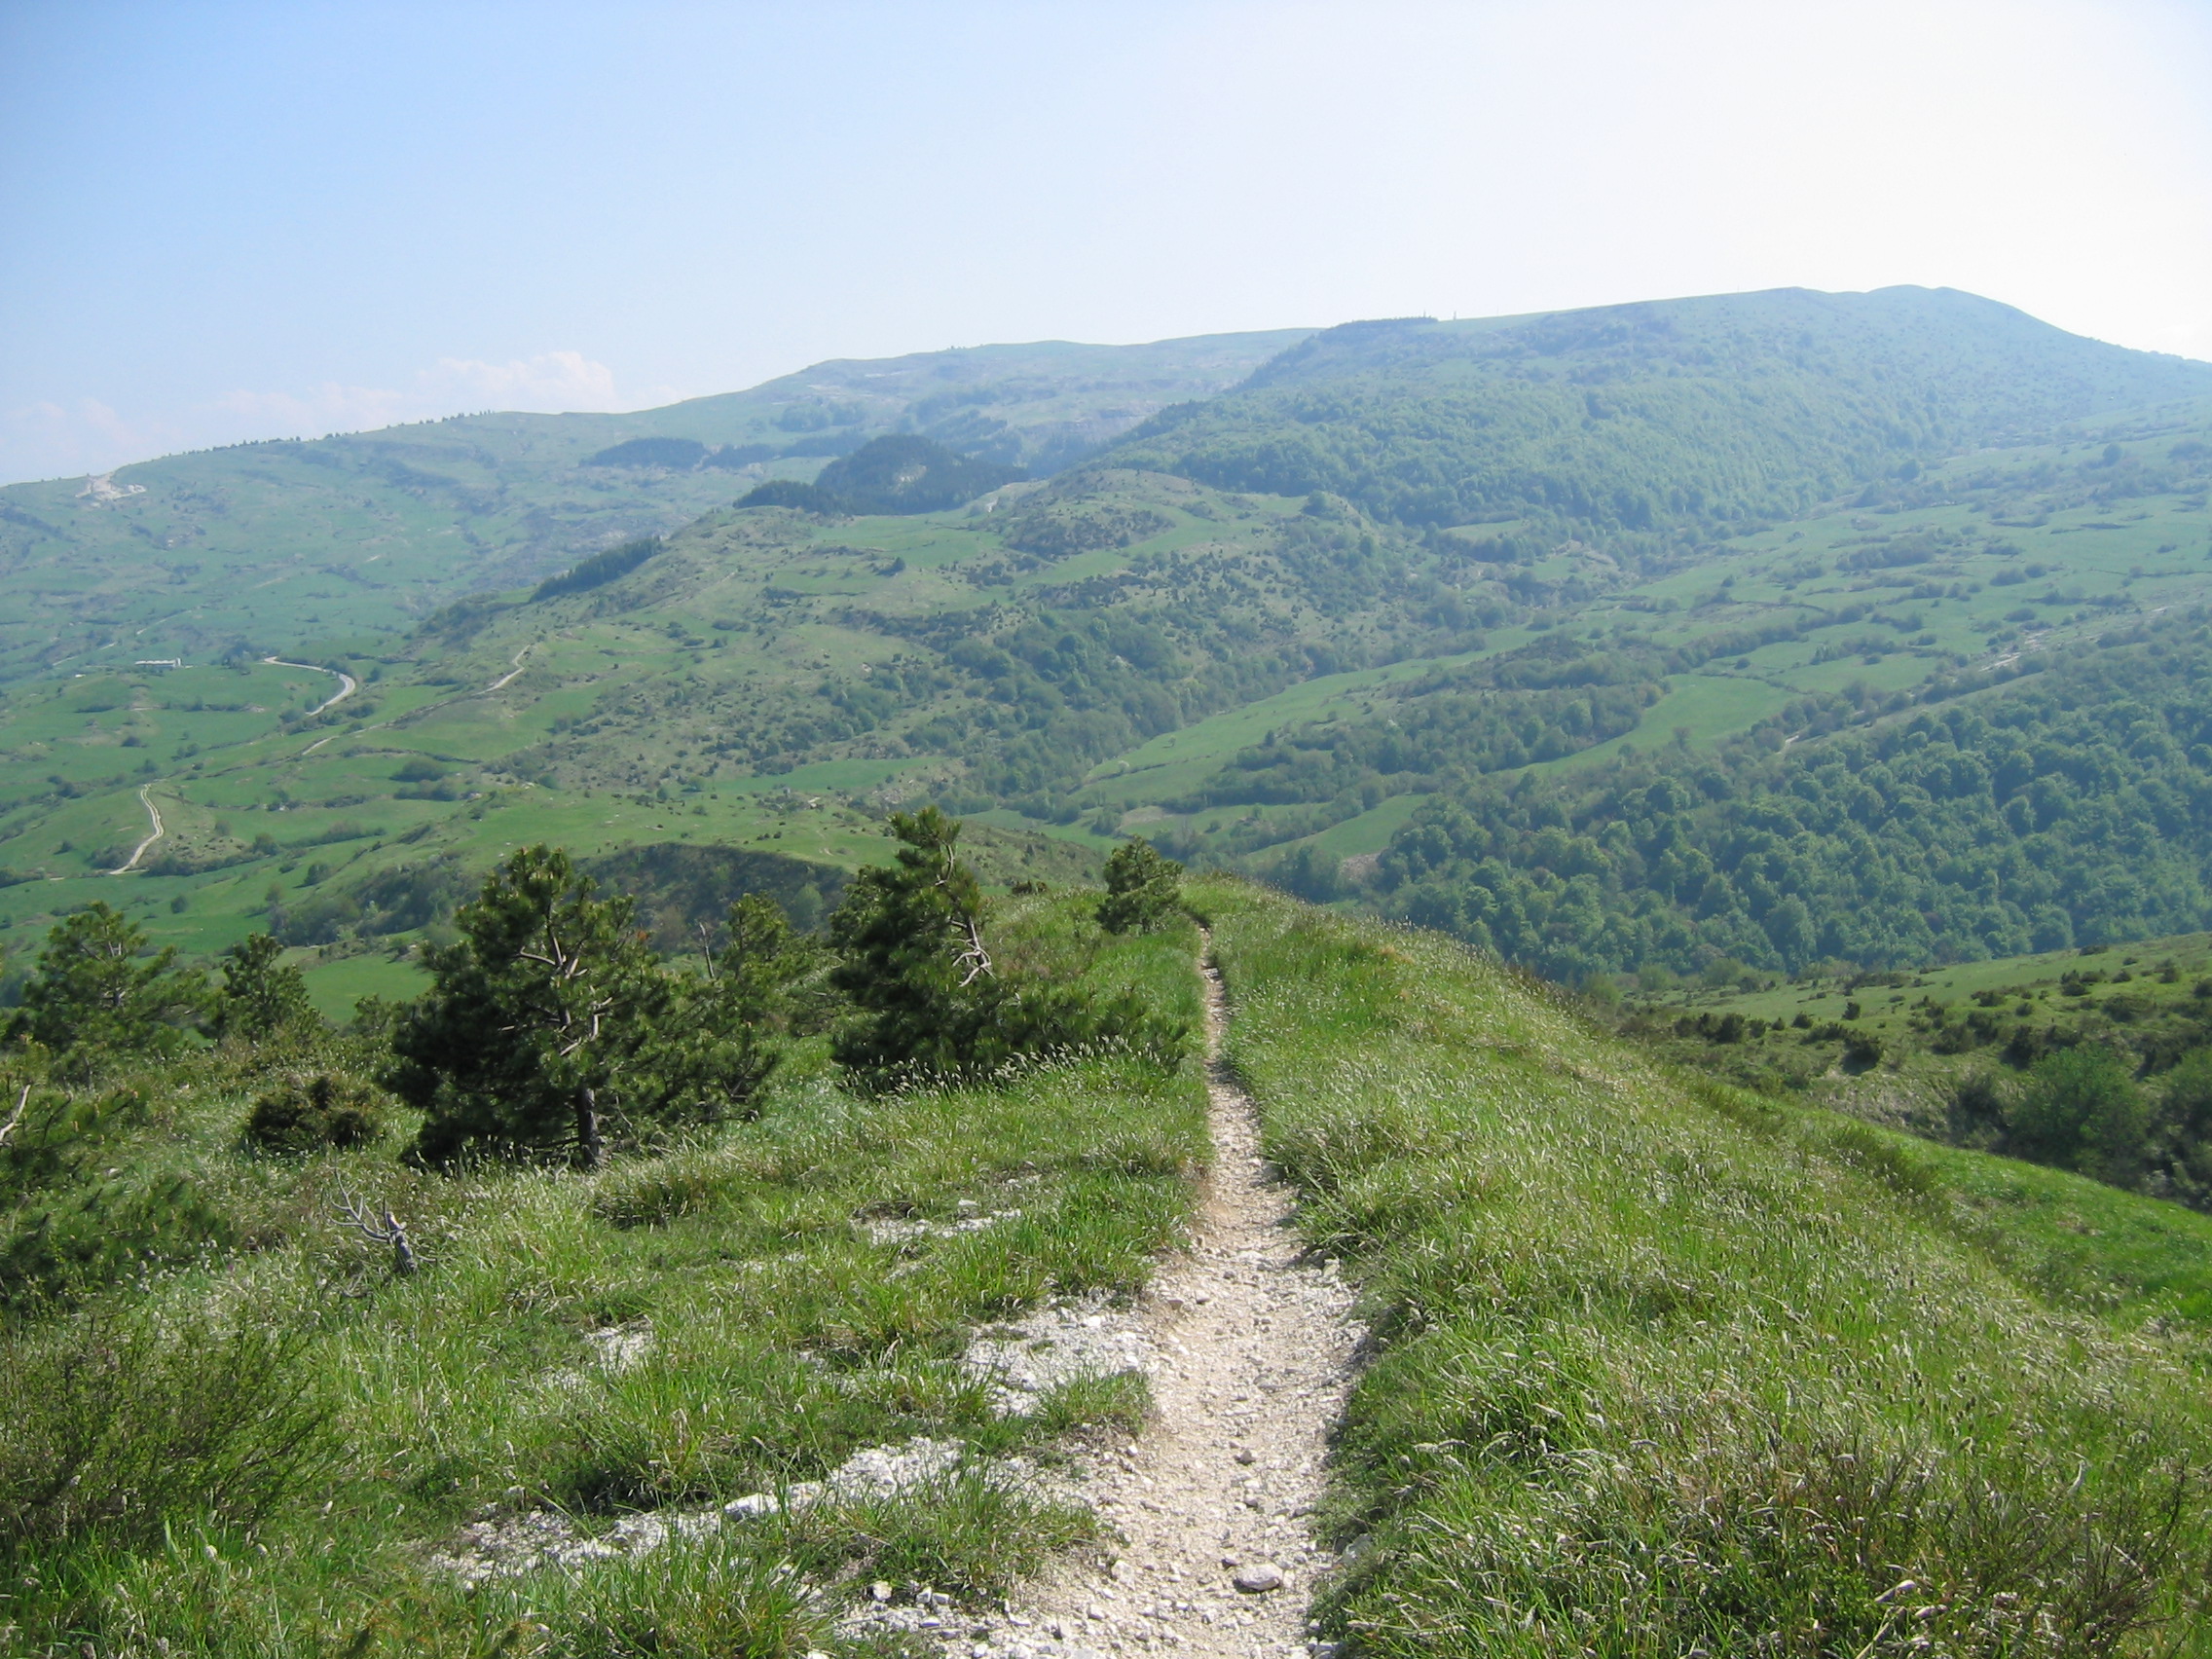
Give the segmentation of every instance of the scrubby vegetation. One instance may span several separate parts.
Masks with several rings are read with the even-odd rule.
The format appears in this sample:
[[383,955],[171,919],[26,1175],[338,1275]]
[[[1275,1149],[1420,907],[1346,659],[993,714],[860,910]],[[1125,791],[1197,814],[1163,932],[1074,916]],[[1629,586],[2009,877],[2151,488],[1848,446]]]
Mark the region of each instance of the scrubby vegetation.
[[[1206,1148],[1204,1081],[1186,1037],[1199,1011],[1192,908],[1210,918],[1235,1014],[1229,1056],[1262,1106],[1266,1151],[1299,1186],[1304,1234],[1363,1282],[1376,1347],[1343,1434],[1325,1528],[1346,1554],[1318,1613],[1356,1652],[2184,1652],[2202,1637],[2212,1221],[2150,1199],[1665,1072],[1549,990],[1441,939],[1342,920],[1244,885],[1195,886],[1142,841],[1116,852],[1108,889],[988,900],[959,856],[959,824],[931,809],[899,819],[895,863],[861,872],[812,945],[763,898],[740,903],[710,958],[665,959],[556,852],[526,849],[488,881],[413,1011],[368,1010],[350,1034],[243,1012],[287,1003],[268,945],[234,951],[222,1035],[158,1046],[11,1050],[21,1103],[0,1137],[11,1292],[0,1333],[0,1626],[30,1653],[480,1652],[496,1643],[579,1656],[841,1650],[833,1619],[871,1583],[988,1601],[1097,1522],[993,1476],[996,1458],[1063,1456],[1067,1435],[1138,1423],[1143,1402],[1127,1383],[1071,1382],[1009,1417],[961,1355],[971,1337],[1053,1297],[1128,1295],[1184,1229]],[[2109,1178],[2150,1095],[2079,1044],[2023,1073],[2010,1128]],[[577,1099],[640,1101],[676,1068],[654,1054],[679,1030],[707,1045],[742,1032],[768,1055],[741,1112],[628,1108],[598,1160],[578,1159]],[[777,1507],[767,1496],[919,1436],[959,1452],[909,1489]],[[444,1112],[470,1125],[450,1164],[402,1156]],[[366,1076],[395,1062],[438,1078],[388,1102]],[[458,1064],[464,1030],[491,1060]]]
[[1766,1092],[1801,1095],[1936,1139],[2072,1170],[2127,1189],[2212,1210],[2212,1107],[2204,1088],[2212,1057],[2212,952],[2201,935],[2118,947],[2094,947],[1905,973],[1840,968],[1785,981],[1736,964],[1717,965],[1687,987],[1663,971],[1646,973],[1624,1001],[1618,985],[1602,979],[1587,987],[1632,1036],[1659,1043],[1670,1059]]

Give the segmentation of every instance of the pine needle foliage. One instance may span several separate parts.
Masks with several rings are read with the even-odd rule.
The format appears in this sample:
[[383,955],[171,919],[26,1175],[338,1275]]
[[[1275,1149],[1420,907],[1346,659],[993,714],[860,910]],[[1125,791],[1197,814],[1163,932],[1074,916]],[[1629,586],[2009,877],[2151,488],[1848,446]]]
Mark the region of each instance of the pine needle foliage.
[[258,1043],[318,1023],[300,968],[280,964],[283,945],[270,934],[258,934],[237,942],[222,954],[223,980],[216,999],[213,1025],[217,1036],[236,1036]]
[[204,988],[197,975],[175,969],[177,953],[172,946],[148,956],[146,936],[137,925],[100,901],[55,923],[7,1033],[11,1042],[32,1041],[54,1053],[91,1062],[102,1051],[172,1051],[183,1045],[185,1023],[204,1006]]
[[1148,840],[1138,836],[1124,843],[1108,858],[1104,874],[1107,892],[1096,912],[1100,926],[1110,933],[1149,932],[1165,924],[1182,908],[1180,881],[1183,866],[1161,855]]
[[956,854],[961,825],[934,805],[889,820],[899,846],[893,865],[862,870],[830,921],[830,936],[840,960],[830,978],[857,1010],[833,1040],[834,1058],[860,1083],[874,1089],[893,1088],[917,1079],[986,1075],[1019,1058],[1066,1053],[1097,1046],[1135,1048],[1172,1066],[1187,1030],[1155,1018],[1136,996],[1095,997],[1034,974],[1009,971],[994,959],[984,927],[988,903],[973,871]]
[[603,1159],[608,1122],[631,1140],[667,1125],[715,1121],[742,1112],[776,1066],[780,1053],[764,1007],[788,932],[778,936],[757,913],[748,912],[727,973],[702,979],[663,964],[633,921],[627,898],[600,899],[563,852],[542,845],[519,850],[489,878],[480,897],[456,916],[461,938],[429,955],[435,984],[408,1011],[393,1037],[394,1062],[384,1081],[397,1095],[427,1114],[414,1152],[429,1163],[446,1163],[469,1153],[535,1158],[565,1151],[582,1167],[596,1167]]

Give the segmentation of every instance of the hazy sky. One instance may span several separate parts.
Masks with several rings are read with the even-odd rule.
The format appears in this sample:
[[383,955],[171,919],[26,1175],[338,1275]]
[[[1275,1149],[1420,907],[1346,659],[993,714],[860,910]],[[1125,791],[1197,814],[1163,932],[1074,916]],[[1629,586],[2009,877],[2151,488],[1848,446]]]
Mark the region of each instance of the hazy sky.
[[625,409],[742,387],[819,359],[1047,337],[1117,342],[1416,313],[1483,314],[1789,284],[1847,290],[1906,281],[1969,288],[2104,340],[2212,358],[2212,0],[2000,0],[1456,3],[742,4],[350,4],[0,0],[0,480],[59,475],[246,437],[310,435],[466,409]]

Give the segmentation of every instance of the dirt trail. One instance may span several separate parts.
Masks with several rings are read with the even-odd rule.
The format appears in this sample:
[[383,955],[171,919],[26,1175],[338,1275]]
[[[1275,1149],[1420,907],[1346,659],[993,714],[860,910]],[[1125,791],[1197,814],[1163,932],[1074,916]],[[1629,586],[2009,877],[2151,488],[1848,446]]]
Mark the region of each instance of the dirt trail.
[[162,815],[150,794],[151,785],[141,787],[138,793],[141,803],[149,815],[150,832],[135,846],[129,859],[122,865],[105,872],[115,877],[134,871],[147,852],[166,835],[166,829]]
[[[1085,1494],[1125,1539],[1110,1570],[1065,1563],[1013,1601],[1012,1616],[970,1627],[955,1651],[1032,1659],[1144,1649],[1231,1657],[1304,1653],[1309,1594],[1335,1559],[1314,1541],[1308,1517],[1322,1491],[1327,1432],[1342,1411],[1359,1332],[1349,1317],[1353,1296],[1334,1267],[1305,1265],[1289,1227],[1290,1193],[1260,1157],[1255,1109],[1219,1058],[1226,1012],[1220,977],[1208,962],[1205,1018],[1214,1163],[1201,1195],[1194,1247],[1165,1266],[1141,1313],[1157,1417],[1133,1446],[1094,1467]],[[1235,1582],[1263,1583],[1279,1572],[1279,1588],[1243,1590]]]
[[500,690],[522,674],[525,668],[524,660],[531,646],[525,644],[510,660],[510,671],[496,680],[486,687],[487,693]]
[[307,717],[311,719],[320,715],[355,694],[358,689],[358,682],[349,673],[316,665],[288,661],[273,655],[262,658],[264,664],[295,668],[335,675],[340,683],[334,694],[312,710]]

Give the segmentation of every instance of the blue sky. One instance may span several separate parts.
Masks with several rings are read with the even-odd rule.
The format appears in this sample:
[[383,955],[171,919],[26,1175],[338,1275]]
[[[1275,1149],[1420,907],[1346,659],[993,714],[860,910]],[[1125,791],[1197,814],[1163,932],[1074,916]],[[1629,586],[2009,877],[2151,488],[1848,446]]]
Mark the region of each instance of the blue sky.
[[1862,4],[1494,3],[719,5],[256,4],[0,0],[0,481],[92,471],[184,447],[362,427],[464,409],[630,408],[745,386],[819,359],[1045,337],[1122,341],[1412,313],[1482,314],[1787,284],[1852,289],[1903,281],[1963,286],[2121,344],[2212,357],[2212,15],[2204,0],[1870,0]]

